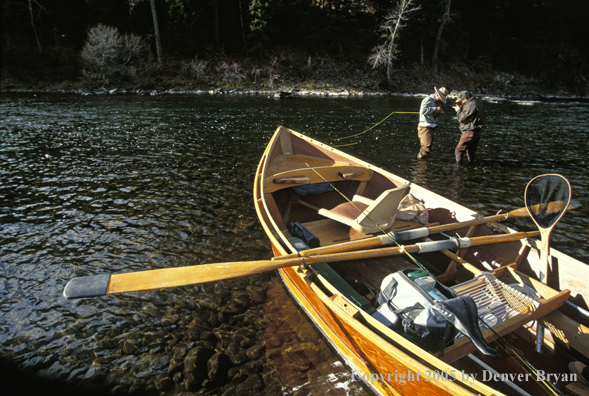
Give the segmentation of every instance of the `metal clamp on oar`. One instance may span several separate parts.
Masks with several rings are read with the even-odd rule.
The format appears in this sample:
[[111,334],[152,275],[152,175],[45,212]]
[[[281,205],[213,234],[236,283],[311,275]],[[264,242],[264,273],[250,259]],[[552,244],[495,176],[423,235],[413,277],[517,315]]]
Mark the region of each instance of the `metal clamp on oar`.
[[385,235],[380,236],[383,245],[392,242],[387,238],[393,238],[394,240],[399,242],[427,237],[431,232],[430,228],[425,227],[421,227],[416,229],[404,231],[396,232],[389,232]]
[[420,248],[418,253],[426,253],[439,251],[444,250],[451,250],[456,251],[462,248],[471,247],[471,239],[469,238],[450,237],[450,239],[438,241],[432,241],[419,243],[415,244]]

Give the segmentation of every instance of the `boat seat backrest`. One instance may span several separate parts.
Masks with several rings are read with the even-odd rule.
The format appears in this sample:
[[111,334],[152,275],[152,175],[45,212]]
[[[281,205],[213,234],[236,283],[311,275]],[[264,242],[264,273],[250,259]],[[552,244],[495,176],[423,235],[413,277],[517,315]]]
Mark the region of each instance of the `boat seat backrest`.
[[361,227],[367,228],[374,227],[374,223],[379,225],[384,224],[386,229],[391,226],[395,219],[398,207],[400,202],[405,195],[406,186],[402,186],[394,189],[387,190],[382,194],[367,208],[359,215],[356,221]]
[[320,209],[319,214],[350,226],[358,231],[366,233],[371,233],[378,232],[380,228],[385,229],[390,228],[395,220],[399,204],[403,197],[408,193],[410,184],[407,184],[402,186],[384,191],[377,199],[373,200],[357,195],[354,196],[351,202],[346,202],[339,205],[332,209]]

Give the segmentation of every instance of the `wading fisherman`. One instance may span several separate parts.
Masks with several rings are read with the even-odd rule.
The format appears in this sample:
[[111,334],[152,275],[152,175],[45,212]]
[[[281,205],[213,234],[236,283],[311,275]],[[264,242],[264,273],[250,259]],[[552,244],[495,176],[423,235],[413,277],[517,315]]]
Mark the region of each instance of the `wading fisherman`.
[[420,142],[420,150],[417,158],[422,159],[427,157],[431,151],[433,142],[435,128],[437,127],[437,116],[445,114],[439,102],[446,103],[446,96],[448,95],[448,91],[445,87],[439,88],[434,87],[435,93],[430,95],[423,99],[421,103],[418,128],[418,135]]
[[454,107],[456,111],[458,120],[460,124],[459,128],[462,134],[459,142],[455,149],[456,163],[469,162],[474,161],[477,148],[480,141],[485,121],[485,113],[483,104],[481,100],[475,98],[473,94],[467,91],[461,91],[457,96],[457,101]]

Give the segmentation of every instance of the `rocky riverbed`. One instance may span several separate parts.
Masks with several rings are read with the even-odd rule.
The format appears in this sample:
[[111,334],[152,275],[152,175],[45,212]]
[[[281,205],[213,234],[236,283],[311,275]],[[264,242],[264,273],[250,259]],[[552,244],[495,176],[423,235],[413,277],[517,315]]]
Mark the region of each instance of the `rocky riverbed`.
[[[67,93],[81,95],[147,95],[152,96],[165,95],[257,95],[271,97],[277,99],[290,99],[298,97],[313,96],[330,98],[343,97],[368,97],[387,96],[422,97],[428,94],[428,90],[419,93],[411,92],[400,92],[348,89],[302,89],[285,87],[281,89],[254,89],[226,88],[219,87],[212,89],[153,89],[149,90],[143,89],[127,89],[123,88],[95,89],[50,90],[57,93]],[[541,94],[533,91],[523,94],[489,93],[485,90],[476,90],[475,95],[491,101],[514,100],[563,101],[571,100],[578,101],[589,101],[587,97],[564,92],[557,94]],[[13,88],[4,91],[13,92],[41,92],[36,89]],[[458,90],[452,89],[449,98],[455,98]]]
[[[95,328],[86,328],[82,322],[72,324],[67,331],[71,336],[66,344],[29,345],[30,351],[37,351],[37,360],[53,355],[59,348],[59,359],[23,383],[10,389],[19,394],[53,393],[61,389],[64,394],[96,394],[182,396],[199,395],[330,395],[341,394],[342,383],[347,389],[347,395],[363,394],[361,383],[352,380],[351,376],[314,329],[289,299],[277,275],[266,274],[210,284],[206,284],[187,292],[184,300],[168,306],[163,316],[150,304],[144,304],[132,298],[117,301],[114,311],[136,309],[135,319],[122,326],[113,323],[97,332]],[[165,305],[166,301],[158,301],[159,293],[154,292],[141,296],[156,305]]]

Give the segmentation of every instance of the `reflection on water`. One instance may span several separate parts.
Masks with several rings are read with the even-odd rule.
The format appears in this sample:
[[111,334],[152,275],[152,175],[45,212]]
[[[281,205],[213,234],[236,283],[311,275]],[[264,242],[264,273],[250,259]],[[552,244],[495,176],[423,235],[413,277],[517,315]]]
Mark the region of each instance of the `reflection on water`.
[[[269,394],[278,389],[269,378],[273,378],[287,394],[303,387],[308,394],[333,372],[331,379],[353,394],[353,386],[332,355],[321,352],[319,361],[280,367],[269,361],[259,372],[256,363],[272,352],[262,330],[269,329],[256,302],[262,289],[281,299],[271,276],[213,287],[191,287],[67,302],[60,294],[66,282],[74,276],[210,263],[271,258],[271,253],[252,204],[253,174],[266,143],[279,124],[332,144],[353,143],[342,149],[487,215],[524,206],[523,192],[528,181],[541,173],[561,173],[571,181],[573,197],[585,206],[563,218],[553,232],[551,245],[588,263],[589,216],[586,129],[589,119],[587,103],[534,103],[531,107],[509,102],[487,103],[488,122],[474,166],[454,167],[454,147],[459,137],[456,119],[446,116],[440,120],[431,160],[417,161],[416,115],[399,113],[367,133],[337,143],[334,139],[364,131],[394,111],[411,112],[419,108],[420,98],[301,98],[281,100],[255,96],[92,96],[4,94],[1,101],[0,142],[0,227],[1,301],[0,338],[2,356],[13,365],[65,381],[102,385],[124,394],[141,387],[157,394],[159,387],[172,395],[198,380],[171,363],[173,357],[184,366],[188,356],[205,356],[220,346],[234,367],[252,366],[205,385],[213,389],[244,384],[266,386]],[[252,326],[260,335],[251,346],[236,334],[238,328]],[[264,340],[267,352],[243,363],[241,354]],[[235,346],[225,345],[222,331],[231,331]],[[512,224],[519,228],[534,228],[533,222],[524,219]],[[275,367],[274,376],[265,376],[267,367]],[[287,298],[279,309],[290,309]],[[196,326],[207,321],[206,329]]]

